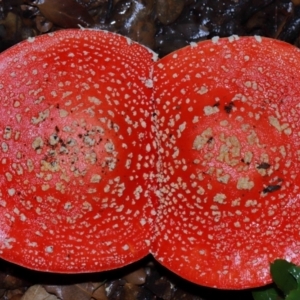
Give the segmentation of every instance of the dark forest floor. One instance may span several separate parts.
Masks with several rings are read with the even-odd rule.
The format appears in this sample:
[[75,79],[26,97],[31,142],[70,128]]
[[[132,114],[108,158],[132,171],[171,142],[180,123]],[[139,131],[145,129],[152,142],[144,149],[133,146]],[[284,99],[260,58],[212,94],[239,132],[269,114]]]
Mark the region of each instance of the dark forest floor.
[[[85,27],[98,28],[116,32],[126,36],[151,48],[161,57],[192,42],[196,42],[217,36],[223,37],[234,34],[241,35],[260,35],[280,39],[300,47],[300,1],[278,0],[161,0],[52,0],[41,1],[21,0],[0,0],[0,52],[29,37],[38,35],[64,28],[77,27],[78,24]],[[252,300],[251,291],[224,291],[205,288],[194,285],[179,278],[163,268],[149,256],[141,261],[123,269],[104,273],[80,275],[61,275],[41,273],[24,269],[0,260],[0,300],[31,300],[42,299],[53,300],[57,299],[66,300],[150,300],[154,299],[175,300],[200,300],[237,299]]]

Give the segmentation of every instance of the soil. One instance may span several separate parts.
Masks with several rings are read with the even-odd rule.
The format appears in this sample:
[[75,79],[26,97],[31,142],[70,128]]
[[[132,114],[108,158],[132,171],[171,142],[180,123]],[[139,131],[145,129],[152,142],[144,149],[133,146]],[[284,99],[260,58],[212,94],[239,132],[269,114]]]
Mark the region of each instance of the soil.
[[[80,26],[103,29],[119,33],[147,46],[155,51],[161,57],[192,42],[196,42],[218,36],[222,37],[234,34],[240,35],[259,35],[279,39],[300,47],[300,1],[294,0],[183,0],[46,0],[0,0],[0,52],[29,37],[36,36],[63,28],[71,28]],[[146,300],[150,299],[183,300],[252,299],[251,291],[224,291],[201,287],[185,281],[163,268],[149,256],[141,261],[123,269],[97,274],[65,275],[41,273],[25,269],[0,260],[0,300],[39,299],[83,300],[87,299],[104,300]]]

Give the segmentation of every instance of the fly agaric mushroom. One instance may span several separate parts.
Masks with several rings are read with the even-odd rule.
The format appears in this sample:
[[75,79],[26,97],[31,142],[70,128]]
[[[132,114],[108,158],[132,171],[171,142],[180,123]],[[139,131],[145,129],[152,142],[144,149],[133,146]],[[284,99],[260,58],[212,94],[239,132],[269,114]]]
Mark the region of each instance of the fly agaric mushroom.
[[160,166],[159,175],[160,204],[156,221],[156,237],[151,248],[156,258],[167,268],[189,280],[206,286],[235,289],[260,286],[270,282],[269,263],[278,258],[285,258],[300,264],[300,204],[299,200],[300,136],[300,86],[295,84],[295,78],[299,72],[300,58],[299,49],[282,42],[259,37],[238,38],[234,36],[227,39],[216,38],[176,51],[157,62],[154,71],[154,97],[156,101],[157,129],[158,133]]
[[67,30],[26,41],[1,54],[0,107],[1,170],[0,211],[0,257],[26,267],[53,272],[89,272],[116,268],[137,260],[148,254],[151,235],[153,207],[155,203],[152,193],[154,166],[156,155],[153,148],[153,138],[150,127],[152,105],[151,101],[150,76],[153,54],[145,48],[120,36],[100,31],[78,30]]
[[156,62],[152,53],[145,48],[113,33],[87,30],[68,30],[37,38],[35,42],[27,41],[3,53],[0,58],[0,71],[5,77],[0,78],[0,137],[1,141],[0,206],[0,257],[15,263],[38,270],[70,273],[100,271],[120,267],[151,253],[166,267],[183,277],[198,284],[214,287],[238,289],[259,286],[270,282],[269,263],[279,257],[300,263],[298,172],[300,156],[299,108],[300,88],[293,84],[300,60],[299,50],[282,42],[258,37],[214,39],[184,48]]

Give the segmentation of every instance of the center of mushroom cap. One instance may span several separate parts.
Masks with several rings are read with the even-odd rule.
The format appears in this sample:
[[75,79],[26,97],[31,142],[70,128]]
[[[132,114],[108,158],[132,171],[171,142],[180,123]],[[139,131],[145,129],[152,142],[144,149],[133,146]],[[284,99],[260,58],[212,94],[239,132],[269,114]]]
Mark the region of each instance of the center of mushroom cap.
[[[116,155],[114,143],[109,139],[103,137],[105,131],[100,125],[90,126],[85,123],[81,125],[79,121],[71,124],[61,127],[57,125],[49,136],[44,138],[44,140],[40,137],[36,138],[33,143],[33,147],[39,153],[45,145],[47,147],[44,152],[41,161],[41,170],[54,172],[59,171],[65,167],[66,167],[77,177],[86,173],[90,165],[100,164],[102,168],[114,169],[116,162]],[[103,150],[99,152],[103,152],[105,157],[101,160],[98,153],[95,150],[95,146]]]
[[[233,195],[238,191],[243,192],[251,191],[256,193],[257,197],[263,197],[268,193],[282,189],[284,174],[288,170],[283,170],[282,164],[286,157],[289,146],[285,139],[289,134],[289,130],[282,134],[278,131],[281,136],[276,136],[276,132],[270,135],[276,129],[276,117],[264,115],[258,108],[256,112],[251,112],[247,113],[247,104],[246,106],[239,102],[230,102],[222,105],[218,103],[212,106],[205,106],[204,109],[206,116],[206,120],[197,126],[197,133],[194,138],[192,146],[192,162],[198,171],[198,177],[208,181],[208,189],[218,190]],[[283,139],[282,145],[272,145],[272,139]],[[289,166],[285,160],[285,167]],[[220,113],[221,108],[225,111]]]
[[[63,110],[63,115],[61,105],[57,104],[49,107],[41,112],[34,112],[23,122],[29,122],[29,130],[22,135],[22,140],[29,142],[29,146],[23,158],[26,162],[28,174],[29,186],[22,187],[21,195],[24,193],[25,187],[28,194],[34,186],[35,190],[35,194],[44,192],[50,195],[55,194],[59,200],[67,201],[69,196],[71,198],[75,195],[84,198],[93,197],[98,199],[100,191],[105,190],[105,184],[118,165],[119,155],[117,151],[119,139],[115,137],[119,129],[118,124],[113,119],[100,114],[98,119],[94,118],[93,114],[89,114],[86,107],[76,111],[72,108]],[[88,107],[89,102],[83,103]],[[83,192],[79,193],[80,188]],[[34,183],[38,183],[36,187]]]

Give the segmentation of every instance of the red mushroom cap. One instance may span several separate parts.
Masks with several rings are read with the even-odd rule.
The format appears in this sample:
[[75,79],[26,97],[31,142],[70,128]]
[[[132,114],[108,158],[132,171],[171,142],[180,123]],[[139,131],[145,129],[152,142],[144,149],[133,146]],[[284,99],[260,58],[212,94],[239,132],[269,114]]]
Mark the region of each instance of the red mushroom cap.
[[148,254],[153,221],[149,216],[154,214],[153,184],[154,165],[156,160],[151,129],[151,68],[154,56],[149,50],[118,35],[101,31],[81,30],[67,30],[25,41],[0,55],[0,145],[0,184],[0,256],[7,260],[33,269],[56,272],[89,272],[116,268],[137,260]]
[[238,38],[234,36],[227,39],[215,38],[180,50],[156,62],[154,70],[154,95],[156,106],[160,164],[159,176],[160,184],[160,204],[156,221],[156,239],[152,245],[152,253],[163,265],[185,278],[199,284],[219,288],[236,289],[260,286],[270,282],[269,263],[278,257],[300,263],[300,203],[299,199],[300,139],[300,87],[295,80],[299,72],[300,58],[299,49],[282,42],[259,37]]
[[299,50],[283,42],[257,37],[214,39],[186,47],[154,63],[155,57],[149,50],[121,36],[108,32],[85,30],[68,30],[26,41],[0,55],[0,144],[0,257],[15,263],[38,270],[69,273],[98,271],[116,268],[137,260],[151,252],[162,264],[181,276],[198,284],[214,287],[236,289],[259,286],[270,282],[269,263],[277,258],[284,258],[300,264],[299,166],[300,162],[300,88],[294,82],[299,69],[300,57]]

